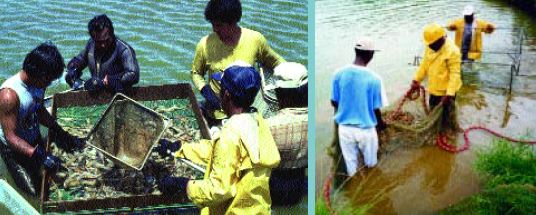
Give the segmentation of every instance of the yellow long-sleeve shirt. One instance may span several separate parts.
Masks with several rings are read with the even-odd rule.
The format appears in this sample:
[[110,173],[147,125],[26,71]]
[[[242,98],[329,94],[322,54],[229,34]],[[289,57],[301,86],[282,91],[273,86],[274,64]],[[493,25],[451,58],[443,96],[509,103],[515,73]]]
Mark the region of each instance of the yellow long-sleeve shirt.
[[[472,26],[473,30],[471,44],[468,55],[469,59],[477,60],[481,58],[483,48],[482,41],[482,33],[492,33],[496,27],[492,23],[479,19],[475,19]],[[457,47],[461,49],[463,33],[464,33],[465,22],[463,18],[452,21],[447,26],[447,30],[455,31],[455,43]]]
[[[227,45],[222,42],[216,33],[212,33],[202,38],[197,45],[191,72],[193,83],[198,90],[201,90],[207,83],[204,77],[208,72],[208,81],[212,90],[219,96],[220,92],[220,84],[216,81],[212,79],[211,75],[217,72],[221,72],[225,69],[232,63],[239,60],[247,63],[253,65],[258,61],[265,67],[272,69],[286,61],[276,53],[268,44],[266,39],[261,33],[245,28],[241,28],[241,35],[238,44],[233,47]],[[226,117],[222,110],[216,110],[213,117],[220,119]]]
[[461,55],[459,50],[450,39],[446,39],[445,44],[437,52],[427,47],[422,61],[415,75],[414,80],[421,82],[428,76],[428,90],[430,94],[437,96],[446,96],[444,95],[454,96],[459,89],[461,88],[462,84],[460,71],[461,63]]
[[207,164],[207,170],[203,180],[196,180],[190,181],[187,187],[188,197],[198,206],[203,208],[201,214],[270,214],[271,202],[269,187],[269,178],[271,174],[271,169],[279,166],[280,158],[278,149],[273,138],[268,124],[259,113],[245,113],[234,115],[224,124],[219,136],[214,138],[211,142],[207,141],[200,144],[186,144],[174,155]]

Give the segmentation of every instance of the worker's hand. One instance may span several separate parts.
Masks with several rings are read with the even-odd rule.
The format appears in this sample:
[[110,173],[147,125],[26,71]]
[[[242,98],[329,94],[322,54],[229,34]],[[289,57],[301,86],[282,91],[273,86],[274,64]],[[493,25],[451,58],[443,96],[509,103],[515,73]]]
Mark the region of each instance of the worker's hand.
[[84,83],[84,86],[85,90],[90,91],[96,91],[101,89],[105,86],[103,80],[96,78],[92,78],[88,80]]
[[109,84],[108,79],[108,75],[105,75],[105,79],[104,77],[103,82],[104,86],[108,86],[108,82]]
[[73,88],[74,83],[75,85],[76,80],[78,80],[80,79],[76,77],[76,69],[72,68],[67,70],[67,74],[65,76],[65,80],[68,85]]
[[376,126],[377,133],[378,132],[385,130],[387,128],[387,124],[382,120],[378,122]]
[[445,107],[450,106],[453,100],[453,96],[444,96],[441,98],[441,102]]
[[207,84],[201,89],[201,93],[204,98],[209,106],[208,108],[214,110],[221,109],[220,104],[220,100],[211,88],[209,84]]
[[187,186],[190,179],[189,178],[181,177],[166,176],[159,181],[158,186],[159,190],[165,195],[172,195],[177,194],[182,192],[186,192]]
[[35,149],[31,157],[34,161],[36,161],[44,166],[45,170],[53,174],[57,172],[61,167],[61,160],[57,157],[46,153],[44,148],[39,145],[35,148]]
[[170,140],[166,139],[161,139],[159,140],[159,144],[156,148],[155,146],[155,151],[156,151],[163,157],[171,156],[173,152],[178,151],[181,147],[181,141],[179,140],[172,142]]
[[416,91],[419,90],[420,86],[420,83],[417,81],[413,80],[410,86],[410,91],[408,91],[408,94],[411,94]]

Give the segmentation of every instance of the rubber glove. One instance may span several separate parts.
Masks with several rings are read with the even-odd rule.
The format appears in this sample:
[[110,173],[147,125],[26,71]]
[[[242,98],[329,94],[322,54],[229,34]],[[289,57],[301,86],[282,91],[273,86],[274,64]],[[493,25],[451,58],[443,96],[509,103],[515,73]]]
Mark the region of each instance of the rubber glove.
[[155,147],[155,151],[156,151],[163,157],[171,156],[173,152],[178,151],[181,147],[181,141],[179,140],[172,142],[170,140],[166,139],[160,139],[159,142],[159,146]]
[[181,192],[186,192],[187,186],[188,183],[190,179],[189,178],[181,177],[166,176],[159,181],[158,186],[159,190],[165,195],[173,195],[177,194]]
[[32,159],[43,165],[45,169],[49,172],[54,173],[58,171],[61,167],[61,160],[57,157],[46,153],[44,148],[39,145],[35,148],[33,155],[32,153],[31,159]]
[[55,136],[56,134],[55,142],[57,146],[69,152],[71,152],[74,150],[82,150],[84,147],[86,142],[82,139],[75,136],[71,135],[67,132],[61,128],[57,130]]
[[208,104],[210,109],[215,109],[213,110],[221,109],[220,105],[220,101],[216,94],[214,92],[210,87],[209,84],[207,84],[201,89],[201,93],[203,97],[204,97]]

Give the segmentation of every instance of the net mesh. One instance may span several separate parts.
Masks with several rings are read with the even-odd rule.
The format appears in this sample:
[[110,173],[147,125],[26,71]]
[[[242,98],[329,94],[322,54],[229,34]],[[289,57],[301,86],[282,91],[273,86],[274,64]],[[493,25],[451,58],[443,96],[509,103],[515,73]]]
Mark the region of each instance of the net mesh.
[[[382,116],[387,125],[385,130],[378,133],[380,147],[379,152],[380,156],[393,151],[401,147],[416,148],[428,145],[434,145],[437,137],[444,130],[450,139],[454,136],[450,135],[459,130],[456,120],[456,113],[453,103],[450,107],[449,115],[444,117],[445,107],[440,104],[430,111],[427,104],[427,97],[424,88],[422,87],[418,90],[409,95],[406,94],[391,105],[382,110]],[[343,180],[346,172],[346,168],[342,156],[338,138],[338,129],[336,125],[333,142],[328,149],[328,155],[332,157],[333,161],[332,171],[335,173],[335,187]]]

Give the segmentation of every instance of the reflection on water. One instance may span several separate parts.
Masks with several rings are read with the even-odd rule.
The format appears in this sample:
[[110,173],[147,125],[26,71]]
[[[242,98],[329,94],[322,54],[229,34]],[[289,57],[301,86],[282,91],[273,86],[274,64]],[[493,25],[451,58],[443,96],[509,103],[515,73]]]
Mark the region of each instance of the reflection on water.
[[[417,67],[412,65],[415,56],[421,56],[423,51],[422,36],[422,28],[431,21],[444,25],[450,20],[461,17],[463,7],[471,3],[477,10],[477,17],[493,22],[499,27],[492,35],[484,35],[484,56],[481,63],[475,63],[472,68],[466,70],[466,86],[457,94],[458,116],[459,124],[463,128],[473,125],[482,125],[517,138],[530,132],[536,135],[536,117],[533,113],[536,108],[536,71],[531,69],[536,61],[536,46],[534,42],[536,21],[521,12],[496,1],[468,1],[464,0],[448,1],[408,1],[382,0],[378,1],[325,0],[318,0],[316,4],[315,46],[316,57],[316,98],[315,107],[316,111],[317,191],[327,176],[331,161],[326,154],[326,149],[334,135],[332,125],[333,110],[330,104],[330,89],[334,71],[353,60],[353,43],[357,36],[368,36],[376,40],[376,45],[381,51],[376,53],[369,66],[384,79],[389,100],[394,101],[407,90]],[[470,134],[471,148],[468,152],[453,155],[434,147],[425,147],[417,149],[400,149],[382,157],[379,165],[366,175],[367,181],[359,177],[354,177],[348,187],[352,190],[364,185],[364,191],[347,194],[356,205],[369,201],[371,196],[378,192],[383,192],[384,198],[373,209],[372,213],[400,213],[404,214],[431,213],[452,204],[480,190],[478,176],[473,171],[474,151],[490,143],[491,137],[487,134],[476,132]],[[512,82],[513,95],[509,96],[504,88],[509,85],[511,56],[504,54],[515,49],[515,44],[519,44],[519,36],[513,28],[524,27],[528,37],[522,43],[523,52],[520,73],[527,76],[516,76]],[[460,133],[457,139],[458,144],[462,144],[463,139]],[[453,33],[449,33],[447,37],[454,38]]]

